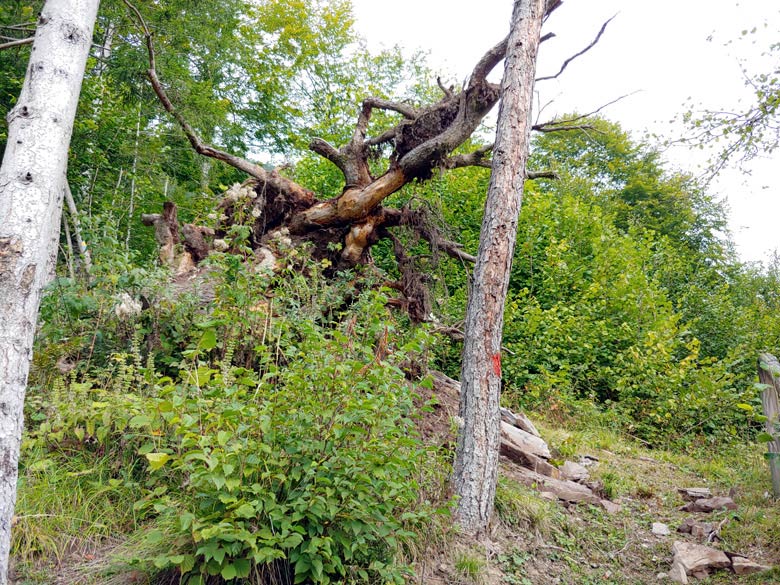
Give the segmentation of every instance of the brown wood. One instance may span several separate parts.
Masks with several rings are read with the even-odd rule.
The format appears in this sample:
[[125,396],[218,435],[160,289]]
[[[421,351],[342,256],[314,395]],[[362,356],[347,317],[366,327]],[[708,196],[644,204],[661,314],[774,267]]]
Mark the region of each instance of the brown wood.
[[780,393],[780,363],[775,356],[763,352],[759,357],[759,366],[758,370],[760,382],[766,385],[762,393],[762,402],[764,414],[766,418],[765,426],[766,432],[776,438],[768,443],[769,463],[774,497],[780,499],[780,434],[777,429],[780,421],[780,409],[778,397]]
[[[461,379],[462,389],[459,415],[463,426],[459,434],[454,469],[454,484],[457,497],[456,520],[466,535],[477,536],[486,532],[493,510],[499,458],[500,430],[499,398],[501,379],[501,345],[504,307],[508,286],[528,154],[536,60],[542,23],[546,10],[546,0],[515,0],[509,36],[505,49],[506,57],[491,174],[474,277],[467,310]],[[492,59],[504,52],[497,46],[496,51],[478,64],[475,75],[484,67],[491,68]]]

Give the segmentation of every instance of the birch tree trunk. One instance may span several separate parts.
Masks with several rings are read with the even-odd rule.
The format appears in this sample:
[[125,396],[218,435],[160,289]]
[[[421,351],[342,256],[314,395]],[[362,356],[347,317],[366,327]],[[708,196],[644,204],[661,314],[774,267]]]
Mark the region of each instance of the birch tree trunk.
[[25,81],[17,104],[8,115],[9,133],[0,174],[0,585],[7,584],[11,526],[16,497],[17,469],[23,422],[23,404],[41,293],[49,277],[48,264],[56,251],[62,207],[62,196],[71,133],[94,26],[99,0],[47,0],[39,18]]
[[507,49],[491,177],[481,231],[479,250],[467,309],[461,379],[460,417],[463,425],[459,432],[454,472],[454,485],[457,497],[456,520],[466,534],[477,536],[486,531],[493,509],[498,468],[500,437],[499,399],[501,378],[501,345],[504,307],[516,237],[516,232],[526,168],[531,123],[530,119],[536,63],[541,27],[546,8],[546,0],[515,0]]

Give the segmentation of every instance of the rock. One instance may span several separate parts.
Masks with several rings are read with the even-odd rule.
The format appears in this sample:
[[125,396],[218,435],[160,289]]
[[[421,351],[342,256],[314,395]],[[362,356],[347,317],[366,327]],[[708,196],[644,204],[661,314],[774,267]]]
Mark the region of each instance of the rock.
[[701,541],[708,539],[712,533],[714,529],[713,523],[699,522],[695,522],[691,527],[691,535]]
[[689,583],[685,569],[681,561],[675,557],[668,575],[671,580],[680,583],[685,584]]
[[661,580],[663,580],[667,578],[669,574],[661,572],[656,575],[656,579]]
[[679,488],[678,491],[686,500],[692,501],[703,498],[708,498],[712,496],[711,492],[709,488]]
[[714,524],[707,522],[701,522],[692,517],[690,517],[685,519],[683,523],[678,527],[677,531],[681,533],[688,533],[700,540],[706,540],[714,530]]
[[619,513],[622,509],[621,505],[610,501],[603,498],[599,503],[602,507],[609,515],[613,515]]
[[734,510],[738,507],[734,501],[728,497],[721,496],[695,500],[681,507],[679,510],[689,512],[703,512],[708,513],[716,510],[723,509]]
[[[600,498],[593,493],[590,489],[577,483],[569,481],[555,480],[551,480],[544,486],[556,494],[559,499],[571,503],[581,502],[596,504],[600,503]],[[555,482],[553,485],[549,482]]]
[[697,522],[693,517],[689,517],[684,520],[682,524],[678,527],[677,532],[690,534],[692,529],[693,524]]
[[723,552],[713,548],[697,544],[675,541],[672,548],[674,554],[673,569],[675,564],[681,565],[685,571],[686,575],[697,576],[703,573],[707,573],[711,569],[716,569],[729,567],[732,563],[729,559]]
[[589,455],[585,455],[581,456],[578,463],[584,467],[588,467],[593,465],[600,460],[595,456]]
[[516,463],[528,469],[555,479],[561,479],[561,472],[554,466],[549,463],[545,460],[531,453],[518,449],[516,443],[502,440],[500,448],[500,453]]
[[557,501],[559,499],[558,498],[555,493],[554,493],[550,491],[542,491],[539,496],[545,499],[553,501]]
[[567,460],[560,469],[561,475],[566,479],[577,482],[586,481],[589,477],[589,472],[584,466]]
[[652,523],[651,531],[654,535],[659,536],[668,536],[672,533],[668,525],[663,523],[657,522]]
[[551,454],[545,441],[538,437],[521,429],[508,424],[502,421],[501,424],[501,440],[517,450],[535,455],[542,458],[547,459],[551,459]]
[[501,419],[505,422],[526,432],[534,436],[541,438],[541,435],[532,422],[523,412],[515,413],[508,409],[501,407]]
[[566,480],[559,480],[545,476],[536,472],[523,468],[515,468],[512,476],[525,485],[536,488],[541,492],[551,492],[560,500],[564,502],[573,503],[582,502],[594,504],[600,504],[600,498],[587,487],[577,483]]
[[772,568],[770,567],[759,564],[747,558],[738,556],[732,556],[732,568],[737,575],[745,575],[757,573],[769,570]]

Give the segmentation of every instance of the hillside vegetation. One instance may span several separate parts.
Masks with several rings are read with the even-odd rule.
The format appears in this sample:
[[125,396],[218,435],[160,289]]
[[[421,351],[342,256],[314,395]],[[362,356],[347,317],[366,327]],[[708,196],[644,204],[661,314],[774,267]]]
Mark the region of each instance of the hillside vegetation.
[[[385,201],[414,218],[368,249],[366,261],[344,270],[331,261],[341,250],[335,241],[321,249],[283,236],[264,241],[272,258],[257,253],[255,215],[227,212],[223,197],[256,199],[259,186],[241,190],[242,173],[195,155],[144,83],[142,37],[120,3],[106,2],[97,30],[108,52],[91,60],[71,149],[69,179],[81,223],[66,219],[56,277],[45,294],[29,384],[12,555],[18,584],[418,583],[535,584],[657,583],[669,572],[673,539],[651,533],[652,522],[683,523],[681,488],[706,487],[718,495],[731,495],[739,507],[714,513],[720,548],[771,566],[780,565],[780,508],[771,496],[757,368],[759,352],[780,353],[780,262],[741,263],[726,227],[726,210],[693,176],[671,170],[656,146],[638,141],[604,117],[585,117],[581,131],[542,133],[534,138],[529,167],[551,172],[526,182],[505,319],[502,404],[537,421],[555,466],[591,455],[594,491],[620,509],[552,501],[518,480],[510,462],[503,460],[490,542],[470,542],[452,528],[450,478],[458,416],[445,408],[433,372],[459,377],[463,319],[490,171],[484,168],[431,169]],[[269,172],[324,195],[337,196],[344,183],[339,168],[303,148],[313,136],[344,144],[361,100],[371,95],[420,105],[442,93],[422,59],[404,60],[396,50],[371,56],[353,31],[349,2],[254,2],[231,0],[188,10],[189,2],[141,3],[155,32],[161,74],[176,91],[177,104],[205,138],[245,157],[263,151]],[[181,221],[216,231],[223,244],[190,269],[178,271],[161,263],[154,230],[142,225],[141,214],[159,213],[165,202],[176,204]],[[11,107],[23,74],[20,54],[0,50],[0,109]],[[0,7],[0,24],[27,22],[39,4],[18,1]],[[780,583],[776,568],[750,578],[719,571],[708,582]],[[77,228],[89,246],[91,265],[73,244]],[[484,128],[455,154],[478,151]],[[375,122],[390,126],[392,113],[376,112]],[[438,240],[466,253],[447,253]]]

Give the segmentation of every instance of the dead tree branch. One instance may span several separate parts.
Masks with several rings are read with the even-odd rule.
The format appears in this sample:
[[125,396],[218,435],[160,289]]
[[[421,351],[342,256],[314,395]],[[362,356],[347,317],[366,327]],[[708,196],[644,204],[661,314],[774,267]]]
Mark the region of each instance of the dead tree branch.
[[407,119],[414,120],[418,116],[418,112],[412,105],[376,98],[369,98],[364,101],[364,107],[368,107],[373,108],[394,111],[402,115]]
[[477,166],[487,168],[491,168],[491,160],[486,157],[487,153],[493,150],[494,144],[488,144],[471,153],[458,155],[449,158],[444,161],[444,167],[450,169],[471,166]]
[[147,73],[154,91],[164,108],[177,122],[185,134],[193,148],[197,153],[226,163],[261,181],[269,184],[279,192],[295,193],[302,197],[313,201],[313,194],[295,183],[274,173],[270,173],[258,165],[241,158],[208,145],[201,139],[195,130],[174,106],[168,96],[159,79],[156,69],[156,60],[152,34],[139,10],[128,0],[123,1],[135,15],[143,31],[147,47],[149,62]]
[[8,49],[33,43],[35,37],[28,37],[30,38],[20,39],[14,40],[6,43],[0,44],[0,50]]
[[604,23],[593,41],[583,49],[577,53],[565,60],[560,69],[555,75],[540,77],[535,80],[537,82],[555,79],[560,76],[572,61],[586,53],[596,45],[605,31],[608,24],[618,15],[614,15],[606,21]]
[[552,120],[542,123],[537,123],[532,126],[532,130],[539,132],[567,131],[574,130],[595,130],[592,125],[586,124],[577,124],[575,123],[593,116],[608,107],[620,101],[637,93],[637,91],[618,97],[590,112],[565,119],[559,120]]
[[556,180],[560,178],[556,172],[549,170],[545,171],[526,171],[526,178],[530,180],[544,178]]
[[440,76],[439,78],[437,75],[437,84],[444,94],[446,98],[452,98],[454,95],[454,88],[452,87],[448,88],[444,86]]

